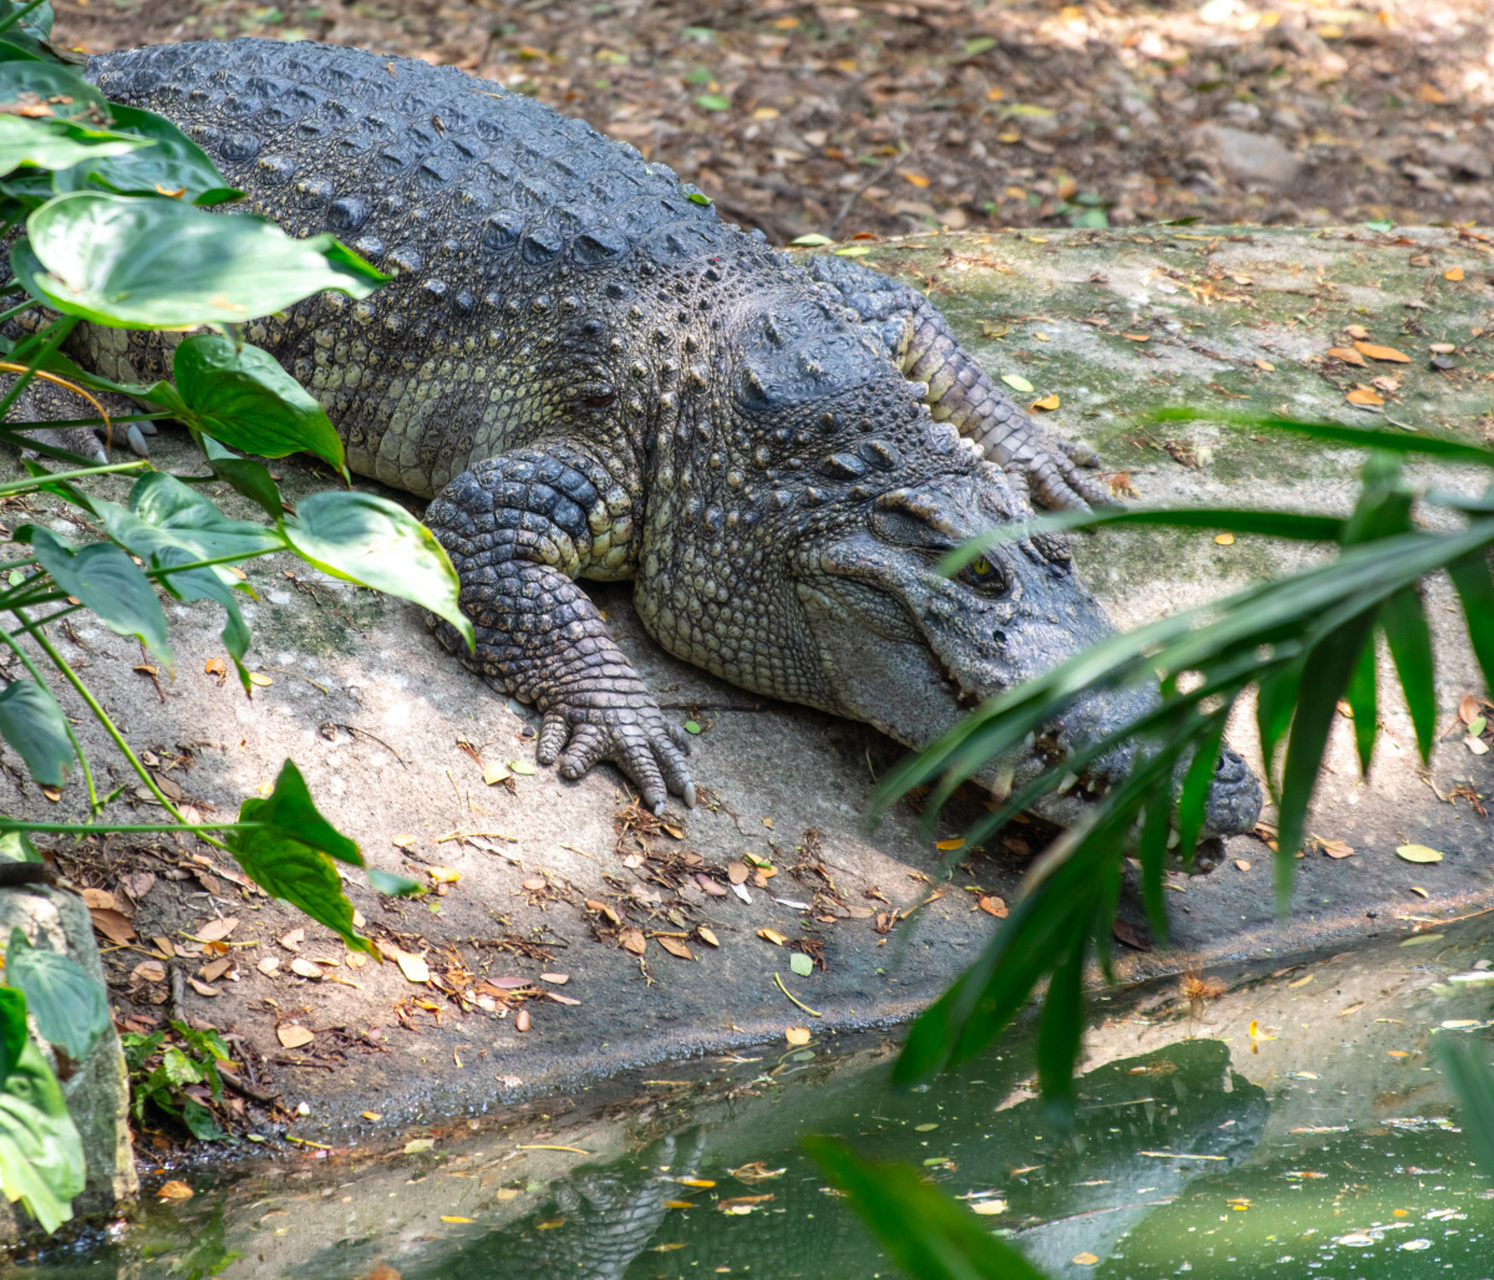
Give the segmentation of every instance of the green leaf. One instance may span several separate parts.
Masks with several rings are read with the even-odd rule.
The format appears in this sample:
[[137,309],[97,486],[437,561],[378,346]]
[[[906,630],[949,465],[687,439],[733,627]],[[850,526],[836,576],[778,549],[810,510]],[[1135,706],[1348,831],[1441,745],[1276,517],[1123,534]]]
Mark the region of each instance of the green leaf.
[[28,1038],[27,1011],[25,996],[19,991],[9,987],[0,987],[0,1089],[2,1089],[12,1070],[16,1067]]
[[164,197],[128,197],[78,191],[50,201],[27,219],[28,239],[17,241],[11,249],[12,269],[32,296],[65,313],[120,328],[158,328],[242,322],[286,307],[329,288],[362,298],[388,278],[328,235],[293,240],[269,220],[248,214],[220,217]]
[[194,1098],[188,1097],[183,1102],[181,1117],[183,1123],[195,1139],[202,1141],[221,1141],[230,1136],[221,1128],[212,1112]]
[[718,94],[704,94],[696,96],[694,100],[695,104],[709,111],[716,112],[729,110],[731,105],[730,99]]
[[802,1144],[831,1182],[847,1194],[853,1206],[905,1274],[924,1280],[1043,1280],[1042,1276],[1021,1254],[995,1239],[974,1214],[926,1182],[917,1171],[905,1165],[860,1161],[845,1144],[829,1137],[811,1136]]
[[1257,724],[1268,781],[1274,786],[1276,750],[1289,728],[1295,708],[1301,673],[1301,664],[1292,664],[1262,678],[1259,684],[1257,703]]
[[1378,728],[1377,682],[1375,634],[1370,630],[1346,688],[1345,697],[1351,708],[1357,749],[1363,774],[1368,775]]
[[1001,380],[1015,390],[1024,394],[1034,393],[1034,386],[1025,377],[1015,374],[1002,375]]
[[[196,488],[185,484],[168,474],[152,471],[135,483],[129,496],[129,512],[147,527],[119,521],[119,529],[129,532],[130,538],[118,534],[102,503],[97,504],[109,533],[142,558],[162,545],[173,545],[192,552],[200,559],[213,559],[230,555],[252,556],[264,551],[282,549],[286,544],[276,530],[250,522],[229,519]],[[140,541],[138,546],[131,542],[130,537]]]
[[1429,763],[1436,725],[1436,698],[1434,680],[1432,644],[1419,589],[1414,587],[1397,592],[1381,606],[1380,619],[1405,695],[1423,761]]
[[41,864],[45,861],[34,847],[25,831],[7,831],[0,834],[0,862],[13,862]]
[[227,186],[212,159],[173,123],[150,111],[111,102],[108,108],[114,119],[114,131],[143,139],[143,147],[98,163],[89,157],[68,172],[55,174],[54,184],[58,193],[86,189],[90,179],[119,194],[163,195],[205,208],[241,199],[243,193]]
[[209,465],[215,474],[238,492],[261,506],[272,518],[279,520],[285,511],[276,483],[266,467],[259,463],[242,458],[208,435],[199,434],[198,439]]
[[807,233],[794,239],[789,243],[794,247],[818,247],[825,246],[835,243],[832,238],[819,233]]
[[702,192],[696,191],[688,193],[688,199],[692,202],[704,206],[711,206],[714,202],[712,198]]
[[[10,174],[23,167],[45,170],[71,170],[73,166],[100,163],[150,145],[142,139],[104,128],[93,128],[65,119],[31,119],[10,115],[0,115],[0,174]],[[55,183],[55,177],[48,181],[49,186]]]
[[303,450],[317,454],[346,476],[343,445],[324,410],[270,354],[253,345],[238,346],[216,333],[188,337],[176,349],[172,365],[178,392],[191,416],[190,423],[232,448],[276,459]]
[[1486,1177],[1494,1178],[1494,1074],[1481,1058],[1482,1046],[1477,1040],[1462,1044],[1454,1036],[1438,1035],[1434,1047],[1449,1088],[1460,1107],[1459,1123],[1474,1158]]
[[1387,233],[1394,229],[1395,224],[1392,219],[1387,218],[1369,221],[1364,224],[1366,228],[1379,233]]
[[294,834],[300,842],[344,863],[361,867],[364,863],[357,843],[341,833],[317,810],[304,780],[293,761],[286,759],[269,798],[250,797],[243,802],[239,821],[269,824]]
[[77,598],[116,634],[138,637],[169,665],[173,662],[166,632],[166,621],[153,586],[125,552],[110,543],[96,543],[74,552],[68,542],[41,525],[26,525],[14,531],[15,540],[30,543],[37,558],[64,593]]
[[1045,998],[1038,1032],[1037,1057],[1041,1093],[1051,1118],[1064,1131],[1072,1127],[1076,1097],[1073,1074],[1080,1050],[1084,1022],[1082,981],[1088,938],[1082,935],[1072,939],[1065,955],[1054,968]]
[[179,1088],[184,1085],[201,1083],[204,1077],[199,1065],[177,1046],[170,1046],[163,1051],[161,1068],[167,1081],[172,1085]]
[[683,727],[688,734],[697,735],[702,732],[702,726],[696,721],[692,719],[684,722]]
[[62,1049],[73,1062],[82,1062],[111,1022],[104,989],[69,956],[48,949],[32,947],[22,929],[14,926],[5,953],[5,982],[21,991],[44,1039]]
[[0,0],[0,23],[8,23],[3,32],[8,38],[20,30],[40,40],[50,40],[52,32],[54,15],[51,3],[34,4],[29,2],[22,3],[15,0]]
[[459,605],[460,582],[446,553],[427,528],[394,501],[361,492],[321,492],[300,503],[295,520],[284,519],[280,526],[292,548],[305,560],[328,573],[419,604],[452,624],[473,648],[476,644],[471,625]]
[[998,41],[993,37],[983,36],[979,37],[969,38],[964,41],[964,51],[967,56],[976,56],[995,48]]
[[418,881],[376,868],[368,868],[367,872],[370,885],[379,893],[393,897],[407,897],[423,892],[423,887]]
[[1185,867],[1191,869],[1205,818],[1207,797],[1215,772],[1225,727],[1226,713],[1217,711],[1210,718],[1211,727],[1204,731],[1185,773],[1179,799],[1179,836],[1178,855]]
[[[81,76],[77,70],[54,61],[25,61],[8,63],[0,80],[0,105],[17,103],[23,95],[34,95],[48,103],[55,119],[76,119],[97,127],[108,127],[110,107],[103,93]],[[10,37],[16,31],[13,26],[6,34]]]
[[0,1188],[11,1202],[18,1200],[49,1234],[72,1217],[71,1201],[85,1186],[85,1162],[81,1139],[67,1111],[58,1082],[35,1044],[26,1038],[0,1095]]
[[1318,777],[1333,715],[1373,626],[1374,612],[1368,609],[1325,635],[1312,649],[1304,663],[1283,773],[1278,822],[1277,879],[1278,908],[1288,910],[1295,854],[1301,845],[1307,808]]
[[74,751],[60,708],[49,690],[28,678],[19,677],[0,691],[0,736],[21,755],[36,782],[44,786],[61,787],[75,758]]
[[1164,876],[1167,840],[1171,827],[1171,810],[1170,797],[1162,796],[1153,799],[1148,805],[1144,816],[1138,848],[1138,856],[1142,870],[1143,895],[1148,914],[1148,919],[1159,945],[1165,946],[1169,932],[1164,891]]
[[1494,451],[1448,437],[1438,437],[1416,432],[1394,432],[1350,426],[1335,422],[1308,422],[1271,415],[1211,408],[1206,415],[1190,407],[1163,408],[1143,416],[1141,420],[1149,422],[1194,421],[1205,415],[1210,422],[1223,422],[1255,430],[1279,430],[1299,433],[1320,440],[1399,453],[1421,453],[1494,467]]
[[1472,647],[1488,688],[1494,689],[1494,580],[1491,576],[1490,553],[1481,548],[1448,563],[1448,570],[1459,596]]
[[361,866],[362,860],[357,844],[340,833],[316,810],[304,781],[293,762],[286,760],[269,799],[247,798],[241,806],[239,821],[264,824],[254,829],[227,829],[223,836],[243,870],[270,895],[284,899],[339,934],[349,947],[377,954],[370,942],[355,932],[352,906],[345,896],[332,858]]
[[813,962],[810,956],[801,952],[793,952],[790,957],[790,967],[795,974],[802,977],[808,977],[812,975],[813,969]]

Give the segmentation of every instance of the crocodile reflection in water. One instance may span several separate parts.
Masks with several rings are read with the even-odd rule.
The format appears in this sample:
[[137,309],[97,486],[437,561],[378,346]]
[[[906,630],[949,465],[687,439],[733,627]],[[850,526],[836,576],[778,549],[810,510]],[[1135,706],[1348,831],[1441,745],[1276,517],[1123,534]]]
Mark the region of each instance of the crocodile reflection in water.
[[[847,1135],[864,1155],[915,1161],[949,1154],[955,1167],[931,1165],[936,1180],[955,1194],[974,1189],[1000,1189],[1010,1206],[999,1222],[1020,1229],[1016,1241],[1053,1279],[1087,1273],[1070,1260],[1084,1250],[1101,1255],[1159,1204],[1172,1200],[1195,1175],[1238,1165],[1257,1145],[1270,1109],[1262,1090],[1231,1069],[1228,1047],[1202,1039],[1105,1065],[1080,1079],[1079,1121],[1067,1140],[1058,1136],[1036,1097],[1003,1108],[1003,1094],[959,1085],[943,1097],[937,1139],[914,1130],[910,1120],[933,1110],[925,1097],[888,1098],[874,1109],[895,1123],[878,1133],[864,1134],[867,1121],[846,1113],[821,1115],[815,1127]],[[737,1150],[750,1135],[732,1136],[725,1151],[717,1143],[703,1173],[721,1184],[697,1199],[698,1209],[671,1213],[667,1203],[691,1194],[674,1179],[695,1172],[705,1149],[705,1132],[698,1128],[661,1141],[625,1162],[579,1174],[525,1220],[465,1244],[459,1252],[393,1260],[404,1280],[527,1280],[543,1276],[598,1280],[708,1275],[723,1266],[758,1277],[862,1277],[877,1269],[878,1250],[844,1201],[824,1193],[824,1178],[796,1151]],[[739,1154],[787,1171],[767,1184],[738,1186],[717,1168]],[[773,1198],[741,1218],[716,1212],[713,1199],[772,1192]],[[1169,1159],[1142,1152],[1194,1157]]]

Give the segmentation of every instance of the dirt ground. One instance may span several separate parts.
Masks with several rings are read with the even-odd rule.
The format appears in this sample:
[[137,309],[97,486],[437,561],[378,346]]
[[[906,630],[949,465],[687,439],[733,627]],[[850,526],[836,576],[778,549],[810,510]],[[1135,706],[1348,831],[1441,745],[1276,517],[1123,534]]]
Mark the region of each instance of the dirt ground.
[[1390,218],[1401,225],[1488,220],[1494,203],[1494,6],[1487,0],[1386,0],[1385,4],[1208,0],[1196,5],[1026,0],[988,4],[903,0],[844,5],[563,0],[255,4],[253,0],[56,0],[58,37],[93,51],[153,42],[254,35],[358,45],[456,65],[531,95],[634,145],[711,194],[729,219],[760,228],[778,244],[807,233],[899,235],[935,227],[1126,225],[1196,216],[1209,223],[1326,224]]

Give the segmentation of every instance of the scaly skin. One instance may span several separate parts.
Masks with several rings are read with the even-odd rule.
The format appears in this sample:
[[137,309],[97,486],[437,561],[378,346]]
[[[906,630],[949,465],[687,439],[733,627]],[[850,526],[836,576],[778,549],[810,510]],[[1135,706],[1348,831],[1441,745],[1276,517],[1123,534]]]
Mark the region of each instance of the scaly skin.
[[[843,261],[803,268],[732,226],[667,169],[534,102],[449,69],[342,48],[247,40],[149,48],[92,59],[88,73],[111,98],[165,114],[194,136],[255,208],[297,236],[331,231],[398,278],[364,302],[331,293],[245,327],[321,401],[344,439],[352,469],[433,500],[425,518],[456,564],[479,644],[468,665],[544,712],[538,753],[575,777],[602,759],[617,762],[657,811],[670,791],[693,797],[683,738],[664,718],[575,579],[634,579],[639,616],[666,649],[748,689],[866,720],[916,747],[954,722],[964,707],[1060,660],[1110,627],[1074,574],[1061,538],[1013,543],[953,582],[933,572],[943,550],[994,524],[1030,516],[1023,485],[1049,505],[1099,499],[1075,467],[1076,451],[1056,444],[996,389],[920,295]],[[173,338],[83,330],[74,350],[115,379],[146,380],[165,374]],[[1054,726],[1044,745],[1062,754],[1156,693],[1095,698]],[[1230,764],[1211,798],[1209,828],[1229,832],[1253,823],[1260,789]],[[1125,771],[1129,753],[1115,752],[1045,811],[1073,821],[1091,793]],[[461,653],[452,630],[437,624],[438,637]],[[1039,760],[1010,762],[1019,779]]]

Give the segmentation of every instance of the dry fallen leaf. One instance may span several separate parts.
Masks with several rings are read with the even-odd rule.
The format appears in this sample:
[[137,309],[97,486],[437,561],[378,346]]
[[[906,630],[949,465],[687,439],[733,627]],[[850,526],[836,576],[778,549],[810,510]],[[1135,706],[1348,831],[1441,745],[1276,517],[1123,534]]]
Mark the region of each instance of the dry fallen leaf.
[[419,984],[427,983],[430,978],[430,970],[424,958],[415,954],[400,950],[395,957],[396,961],[404,976],[409,982]]
[[1262,358],[1256,358],[1254,362],[1255,366],[1264,371],[1275,371],[1276,367],[1274,364]]
[[195,1194],[191,1187],[179,1180],[170,1180],[162,1185],[156,1193],[158,1198],[173,1200],[184,1200],[191,1199]]
[[1233,545],[1235,539],[1233,533],[1229,532],[1225,532],[1219,534],[1214,537],[1214,542],[1219,545],[1224,546]]
[[558,973],[542,973],[540,976],[541,980],[556,985],[563,985],[569,981],[569,974]]
[[930,179],[925,175],[906,169],[898,169],[897,172],[908,182],[918,188],[927,188],[930,184]]
[[742,861],[734,861],[728,864],[727,871],[729,882],[735,885],[744,883],[751,873],[751,869]]
[[81,896],[85,904],[89,909],[108,910],[117,910],[117,903],[112,893],[98,888],[84,888],[81,892]]
[[1343,841],[1335,840],[1320,840],[1318,842],[1324,854],[1333,859],[1341,859],[1351,856],[1355,853],[1354,848]]
[[224,940],[231,936],[239,923],[239,919],[233,916],[228,918],[211,920],[199,929],[193,936],[201,942],[215,942]]
[[997,896],[987,895],[980,898],[978,902],[979,909],[997,918],[1004,918],[1008,916],[1009,911],[1003,899]]
[[319,981],[323,975],[323,970],[319,965],[310,960],[303,957],[297,956],[291,963],[290,967],[292,972],[301,977]]
[[130,975],[132,981],[151,983],[157,983],[164,982],[166,978],[166,967],[158,960],[147,960],[135,966]]
[[1151,335],[1135,333],[1122,332],[1120,336],[1137,343],[1144,343],[1149,341]]
[[1366,367],[1366,362],[1359,352],[1351,348],[1335,347],[1328,350],[1327,355],[1349,364],[1362,367]]
[[792,1046],[801,1046],[809,1043],[812,1034],[808,1028],[794,1026],[786,1028],[785,1035],[788,1044]]
[[305,937],[305,928],[297,928],[287,932],[278,939],[279,945],[290,951],[297,951]]
[[691,960],[693,955],[687,945],[682,939],[665,935],[656,935],[656,940],[666,951],[680,959]]
[[542,875],[525,879],[522,883],[522,887],[529,892],[543,892],[548,886],[548,882]]
[[515,1029],[519,1032],[527,1032],[530,1028],[530,1016],[527,1009],[520,1008],[515,1018]]
[[226,670],[226,665],[223,659],[214,657],[207,660],[204,666],[204,672],[210,675],[221,676],[225,674]]
[[1344,326],[1344,332],[1348,334],[1351,338],[1361,340],[1368,339],[1369,335],[1368,330],[1356,323]]
[[90,914],[94,927],[111,941],[122,946],[135,940],[136,933],[128,919],[117,910],[107,910],[93,909]]
[[1247,859],[1240,858],[1234,860],[1234,865],[1242,872],[1250,870],[1252,863]]
[[757,935],[775,945],[779,946],[783,946],[787,941],[786,937],[777,931],[770,928],[757,929]]
[[483,782],[488,785],[495,785],[504,781],[511,777],[512,773],[504,763],[496,762],[485,766],[482,774]]
[[720,944],[713,931],[707,927],[702,925],[698,925],[695,931],[697,937],[708,945],[714,948],[719,948]]
[[1071,1260],[1073,1264],[1080,1265],[1093,1265],[1098,1263],[1099,1258],[1095,1255],[1086,1251],[1074,1256]]
[[1455,267],[1444,272],[1444,279],[1453,282],[1461,282],[1465,277],[1464,270],[1460,267]]
[[285,1024],[277,1027],[276,1032],[278,1038],[283,1047],[292,1050],[303,1047],[311,1043],[315,1037],[314,1033],[308,1028],[295,1024]]
[[1051,411],[1059,408],[1061,403],[1059,394],[1052,394],[1034,401],[1029,406],[1031,410],[1038,410]]
[[426,868],[427,873],[436,884],[453,884],[460,880],[461,873],[451,868],[439,866],[431,866]]
[[1375,391],[1369,388],[1361,386],[1356,386],[1347,393],[1346,398],[1350,403],[1361,406],[1370,407],[1379,406],[1385,403],[1384,398]]
[[635,955],[642,956],[646,949],[646,938],[640,930],[634,927],[629,927],[621,930],[618,936],[619,945],[624,949]]
[[1385,362],[1410,363],[1411,357],[1397,349],[1362,341],[1356,341],[1354,346],[1361,354],[1371,359]]
[[280,963],[278,957],[271,955],[267,955],[260,960],[257,966],[258,971],[267,975],[272,975],[278,970]]

